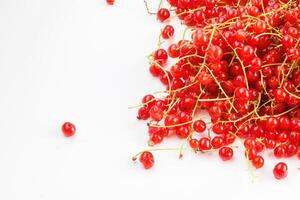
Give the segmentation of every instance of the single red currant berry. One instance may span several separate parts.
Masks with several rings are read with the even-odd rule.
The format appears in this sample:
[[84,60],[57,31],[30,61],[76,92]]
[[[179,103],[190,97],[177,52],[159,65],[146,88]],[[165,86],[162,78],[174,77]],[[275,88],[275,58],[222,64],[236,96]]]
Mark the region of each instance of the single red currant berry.
[[257,152],[258,153],[262,152],[264,148],[264,144],[258,141],[256,141],[255,144],[254,148]]
[[286,150],[283,146],[277,146],[274,150],[274,156],[277,158],[281,158],[285,156]]
[[233,152],[232,148],[228,147],[223,147],[219,149],[219,154],[220,158],[224,161],[230,160],[233,156]]
[[225,142],[223,138],[224,137],[219,136],[215,136],[212,140],[211,143],[214,149],[217,149],[221,147],[225,144]]
[[148,151],[144,151],[146,152],[143,152],[140,156],[139,160],[143,165],[145,169],[147,169],[151,168],[154,164],[155,163],[154,158],[152,153]]
[[194,149],[198,149],[199,143],[200,142],[196,139],[190,139],[189,143],[191,148]]
[[209,41],[209,39],[205,33],[201,30],[196,30],[194,34],[193,35],[193,42],[197,48],[207,47],[206,46],[208,45]]
[[180,49],[178,44],[171,44],[168,49],[168,55],[172,58],[176,58],[180,56]]
[[293,37],[289,35],[285,35],[282,39],[282,43],[284,47],[288,48],[286,49],[291,48],[294,46],[294,38]]
[[225,142],[226,145],[233,144],[236,138],[237,137],[233,134],[229,133],[227,134],[226,134],[224,138]]
[[291,157],[297,154],[298,150],[297,146],[293,144],[289,144],[288,146],[287,144],[286,151],[286,155],[287,157]]
[[266,139],[265,144],[266,148],[269,149],[274,149],[276,145],[276,144],[275,140],[271,139]]
[[279,123],[278,118],[272,117],[268,118],[265,122],[265,127],[267,131],[276,131]]
[[62,131],[63,131],[65,137],[69,137],[74,135],[76,133],[76,129],[75,125],[70,122],[65,122],[62,127]]
[[162,22],[163,22],[170,17],[170,13],[168,9],[164,8],[160,8],[162,9],[159,9],[157,15],[157,19]]
[[205,131],[206,127],[206,125],[204,121],[202,120],[196,120],[193,124],[193,128],[196,132],[200,133]]
[[161,143],[163,140],[163,139],[162,135],[158,132],[157,132],[153,134],[152,134],[148,142],[149,147],[150,146],[154,146],[153,145]]
[[275,89],[274,93],[274,97],[277,102],[285,102],[287,100],[287,96],[288,96],[284,90],[285,89],[280,88],[276,88],[278,89]]
[[213,63],[219,63],[223,56],[223,51],[221,47],[216,45],[211,45],[211,46],[207,51],[207,60],[208,60]]
[[279,162],[281,163],[276,164],[273,170],[273,173],[276,179],[282,179],[286,177],[288,173],[288,169],[287,165],[283,162]]
[[166,25],[163,30],[162,29],[161,35],[163,39],[167,39],[171,38],[174,34],[174,30],[173,26],[169,25]]
[[167,62],[168,56],[167,51],[163,49],[159,49],[155,51],[153,55],[155,61],[162,65],[163,65]]
[[248,138],[244,140],[244,145],[246,149],[249,149],[254,148],[256,143],[254,139]]
[[202,150],[207,150],[211,149],[211,142],[209,138],[204,137],[200,139],[199,142],[199,149]]
[[142,107],[138,110],[138,114],[137,119],[140,120],[147,120],[150,116],[149,109],[146,107]]
[[149,68],[149,72],[153,75],[151,76],[158,77],[164,72],[160,69],[160,68],[154,65],[151,65]]
[[257,35],[262,33],[266,31],[267,27],[266,23],[264,21],[260,20],[258,20],[254,25],[253,29],[254,31]]
[[258,169],[262,167],[263,167],[264,163],[264,158],[262,156],[258,155],[256,157],[252,159],[252,163],[255,168]]
[[238,101],[245,102],[249,101],[250,97],[249,90],[247,88],[243,87],[239,87],[237,88],[236,88],[235,92],[235,96]]
[[188,127],[186,126],[182,126],[178,127],[176,131],[176,135],[180,138],[186,138],[190,135],[190,131]]
[[155,97],[153,95],[149,94],[147,95],[145,95],[142,100],[142,102],[144,106],[149,108],[149,109],[155,105]]
[[155,105],[149,110],[150,117],[155,121],[159,121],[162,120],[163,116],[163,110],[159,107]]

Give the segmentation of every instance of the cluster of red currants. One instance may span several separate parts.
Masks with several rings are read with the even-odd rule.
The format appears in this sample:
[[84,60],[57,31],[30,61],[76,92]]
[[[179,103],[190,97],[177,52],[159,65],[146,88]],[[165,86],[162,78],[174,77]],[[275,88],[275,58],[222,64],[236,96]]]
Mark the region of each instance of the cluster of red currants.
[[[261,154],[264,150],[273,151],[275,158],[288,158],[296,155],[300,158],[299,148],[300,142],[300,71],[299,63],[300,53],[300,6],[298,0],[243,0],[239,1],[193,0],[168,0],[171,8],[160,8],[157,13],[157,19],[165,24],[175,18],[179,19],[190,34],[190,38],[185,38],[172,44],[165,49],[160,47],[149,56],[151,74],[159,79],[166,88],[162,97],[147,95],[142,98],[142,106],[138,111],[138,120],[148,120],[149,145],[159,144],[170,135],[175,135],[189,143],[190,147],[197,152],[218,151],[220,158],[225,161],[233,158],[233,149],[231,145],[238,139],[244,143],[246,157],[256,169],[263,167],[264,159]],[[148,170],[155,162],[151,151],[141,152],[140,160]],[[281,162],[274,167],[274,176],[279,179],[284,178],[287,174],[287,165]],[[168,23],[161,31],[160,38],[166,40],[171,39],[174,34],[174,27]],[[212,122],[204,122],[199,114],[201,110],[206,110],[210,117]],[[207,130],[207,134],[201,133]]]

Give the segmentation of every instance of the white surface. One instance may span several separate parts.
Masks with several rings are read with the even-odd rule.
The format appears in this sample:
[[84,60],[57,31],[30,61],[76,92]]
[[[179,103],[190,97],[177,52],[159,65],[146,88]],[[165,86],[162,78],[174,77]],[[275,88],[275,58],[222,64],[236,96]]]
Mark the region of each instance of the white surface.
[[[40,199],[54,200],[65,199],[184,199],[274,199],[297,198],[300,178],[299,163],[296,159],[289,161],[289,177],[281,182],[273,179],[272,168],[276,160],[267,158],[265,168],[256,172],[260,178],[253,183],[245,161],[239,151],[232,162],[224,163],[214,154],[197,156],[187,151],[183,160],[177,159],[178,152],[155,152],[156,165],[152,170],[146,171],[138,164],[133,164],[130,159],[133,154],[145,148],[147,139],[146,126],[135,119],[136,110],[128,110],[126,106],[134,104],[145,94],[162,88],[160,84],[149,76],[146,56],[154,49],[158,33],[162,25],[158,24],[153,17],[147,15],[142,0],[117,1],[115,6],[109,7],[101,0],[0,0],[0,135],[0,199],[10,200],[29,199],[33,200]],[[65,121],[73,121],[77,126],[78,132],[75,137],[66,139],[61,135],[60,126]],[[165,142],[161,146],[174,147],[176,142]]]

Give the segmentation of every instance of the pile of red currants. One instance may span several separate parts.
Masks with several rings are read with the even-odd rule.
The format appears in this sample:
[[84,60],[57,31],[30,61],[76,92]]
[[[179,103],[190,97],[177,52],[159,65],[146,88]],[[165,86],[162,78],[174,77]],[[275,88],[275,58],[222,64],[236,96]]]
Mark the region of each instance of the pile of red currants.
[[[176,30],[169,22],[177,18],[185,29],[183,35],[187,36],[163,49],[160,45],[149,57],[150,67],[149,72],[165,86],[166,90],[155,96],[150,94],[143,97],[141,106],[138,111],[138,120],[148,120],[149,146],[157,145],[172,135],[176,135],[190,146],[196,153],[217,152],[223,161],[230,160],[234,154],[234,141],[242,141],[245,148],[245,156],[254,168],[258,169],[264,166],[263,151],[273,151],[275,159],[288,158],[296,156],[300,157],[299,149],[300,143],[300,43],[300,5],[298,0],[205,0],[168,0],[170,8],[160,8],[156,14],[158,21],[168,24],[161,30],[160,40],[171,40]],[[140,156],[140,161],[146,169],[151,168],[155,162],[150,150],[141,152],[134,157]],[[287,164],[280,162],[275,167],[273,171],[275,178],[281,179],[287,176]],[[201,110],[206,110],[212,121],[205,121]]]

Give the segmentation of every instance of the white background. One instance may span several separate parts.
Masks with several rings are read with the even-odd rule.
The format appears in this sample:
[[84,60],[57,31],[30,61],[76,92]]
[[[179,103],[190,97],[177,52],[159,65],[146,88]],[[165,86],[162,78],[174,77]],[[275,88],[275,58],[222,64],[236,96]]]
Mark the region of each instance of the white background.
[[[279,182],[273,178],[272,169],[277,160],[266,154],[265,167],[254,174],[259,177],[253,182],[241,149],[236,150],[234,159],[229,162],[222,162],[215,153],[207,155],[195,155],[190,152],[185,152],[183,161],[177,158],[179,152],[155,152],[156,165],[150,170],[143,170],[139,163],[134,164],[130,159],[133,154],[146,148],[147,133],[145,124],[136,120],[136,110],[128,110],[127,106],[138,103],[143,94],[162,89],[161,84],[149,75],[146,57],[156,46],[157,36],[162,25],[156,22],[155,17],[147,14],[142,0],[120,0],[111,8],[102,0],[0,0],[0,158],[0,199],[10,200],[29,199],[74,199],[185,199],[281,199],[290,198],[297,199],[299,195],[300,163],[295,159],[287,161],[289,165],[289,177]],[[64,138],[60,130],[61,124],[65,121],[73,121],[77,126],[77,136],[70,138]],[[168,147],[175,147],[181,144],[174,141],[165,141],[161,146]]]

